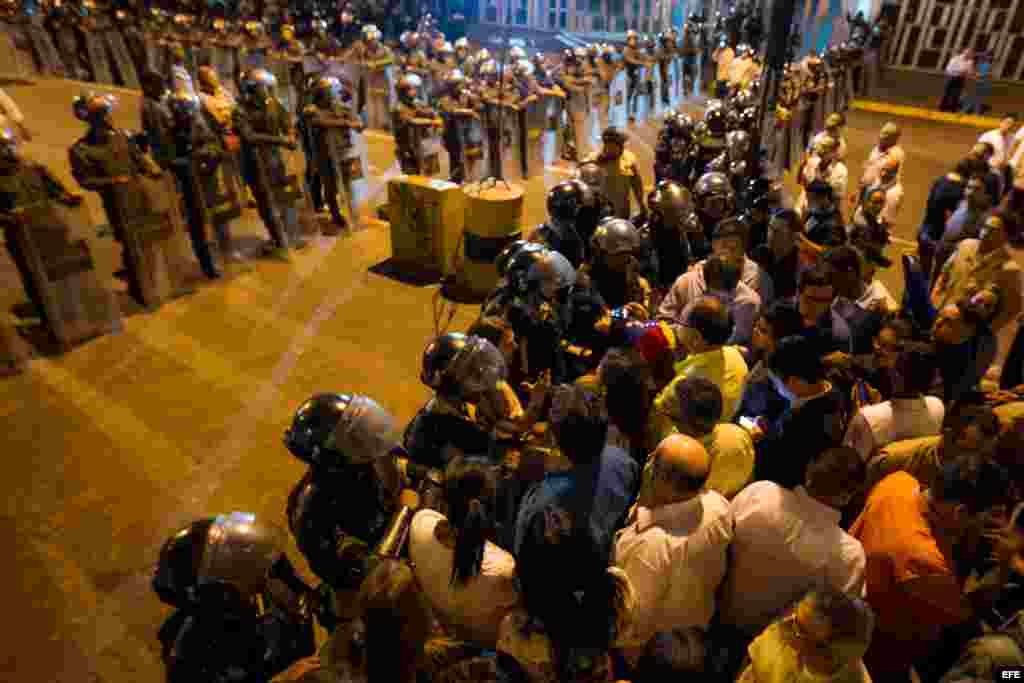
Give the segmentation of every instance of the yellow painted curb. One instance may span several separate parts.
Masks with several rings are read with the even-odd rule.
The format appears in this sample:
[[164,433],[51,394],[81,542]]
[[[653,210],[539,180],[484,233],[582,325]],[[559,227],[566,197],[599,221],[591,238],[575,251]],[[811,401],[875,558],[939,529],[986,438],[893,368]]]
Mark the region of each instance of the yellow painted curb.
[[986,130],[998,127],[1000,119],[992,117],[952,113],[881,102],[855,99],[850,106],[854,109],[897,116],[970,126]]

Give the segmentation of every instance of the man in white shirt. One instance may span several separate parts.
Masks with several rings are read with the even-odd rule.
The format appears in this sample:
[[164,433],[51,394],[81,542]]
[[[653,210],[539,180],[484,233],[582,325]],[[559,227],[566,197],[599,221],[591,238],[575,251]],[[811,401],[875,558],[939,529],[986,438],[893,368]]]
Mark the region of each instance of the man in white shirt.
[[847,150],[847,143],[842,133],[846,124],[845,117],[840,112],[835,112],[830,114],[826,117],[824,130],[820,131],[812,137],[810,142],[806,151],[808,155],[812,154],[819,141],[826,137],[830,137],[837,142],[836,158],[841,161],[845,161]]
[[973,50],[967,49],[952,58],[948,64],[946,70],[947,79],[943,95],[939,107],[940,111],[959,112],[961,97],[967,78],[974,73],[975,69]]
[[841,510],[852,498],[865,478],[865,466],[858,453],[850,448],[839,447],[825,450],[807,466],[804,486],[790,490],[768,481],[755,482],[742,491],[731,503],[729,513],[714,523],[731,527],[731,563],[722,586],[720,612],[722,623],[734,626],[748,635],[756,634],[809,590],[824,584],[843,592],[862,597],[865,589],[865,557],[862,545],[840,528]]
[[1019,179],[1024,175],[1024,127],[1020,127],[1017,131],[1014,137],[1012,150],[1010,154],[1011,180],[1015,186],[1024,188]]
[[893,159],[897,162],[899,175],[901,175],[905,157],[904,149],[898,144],[901,136],[901,130],[894,122],[888,122],[881,128],[877,145],[873,147],[864,165],[858,193],[852,198],[854,202],[859,199],[859,192],[878,183],[880,178],[881,169],[888,159]]
[[650,507],[638,507],[630,524],[618,533],[615,548],[615,564],[626,572],[635,590],[636,604],[631,625],[619,641],[626,648],[642,648],[655,634],[693,627],[707,628],[715,611],[715,593],[725,573],[729,537],[727,524],[711,524],[728,513],[729,504],[721,495],[703,489],[710,472],[710,456],[698,440],[676,433],[663,440],[651,456],[652,472]]
[[900,353],[896,365],[893,396],[891,400],[865,406],[858,411],[849,424],[843,443],[857,451],[866,463],[884,447],[896,441],[940,434],[944,415],[944,406],[941,398],[923,395],[931,387],[935,372],[934,359],[917,351],[905,351]]
[[[991,170],[1002,178],[1004,191],[1009,188],[1013,178],[1011,164],[1013,149],[1015,142],[1020,136],[1020,132],[1015,136],[1013,130],[1017,123],[1017,114],[1008,114],[1001,120],[998,128],[987,131],[980,136],[978,142],[991,144],[993,152],[988,161]],[[1019,150],[1015,153],[1019,156]]]
[[803,166],[802,174],[799,180],[801,184],[801,192],[798,197],[795,209],[806,217],[808,210],[808,202],[807,193],[805,188],[816,180],[824,181],[832,188],[833,196],[837,198],[837,202],[841,202],[841,198],[846,195],[848,186],[848,170],[845,164],[837,158],[838,144],[834,138],[827,137],[821,139],[816,146],[814,152],[806,161]]

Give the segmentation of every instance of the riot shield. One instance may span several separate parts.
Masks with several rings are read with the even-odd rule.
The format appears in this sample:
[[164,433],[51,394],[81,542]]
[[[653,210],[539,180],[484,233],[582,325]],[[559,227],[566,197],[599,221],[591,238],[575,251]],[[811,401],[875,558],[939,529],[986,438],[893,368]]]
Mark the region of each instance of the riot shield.
[[[334,176],[337,180],[338,202],[349,225],[354,227],[357,217],[353,203],[352,188],[354,183],[362,180],[365,176],[362,159],[356,147],[345,143],[344,136],[348,135],[348,131],[337,129],[326,129],[322,138]],[[336,230],[324,223],[321,226],[321,231],[328,235]],[[326,192],[328,188],[325,184],[323,191]]]
[[108,29],[103,35],[117,75],[117,82],[122,86],[135,89],[140,88],[139,76],[133,59],[122,34],[117,29]]
[[38,71],[43,75],[55,77],[63,77],[67,74],[65,66],[49,32],[41,25],[33,22],[23,26],[30,45]]
[[263,186],[274,204],[272,210],[277,212],[284,230],[285,247],[302,240],[304,234],[316,233],[315,220],[312,227],[307,224],[313,218],[306,209],[306,196],[303,190],[300,175],[289,173],[282,154],[271,145],[261,144],[253,153],[258,180]]
[[107,52],[106,43],[101,33],[93,31],[83,31],[82,36],[84,45],[88,58],[94,81],[98,83],[107,84],[115,84],[113,73]]
[[114,331],[119,327],[120,314],[111,291],[102,285],[95,271],[91,253],[85,240],[75,238],[85,230],[75,228],[75,224],[84,222],[84,212],[64,209],[51,202],[40,202],[27,207],[6,230],[6,239],[17,245],[25,260],[28,272],[38,293],[52,332],[65,349],[88,339]]
[[31,56],[19,48],[20,27],[3,21],[0,27],[0,74],[6,79],[25,82],[30,81],[34,74],[34,65],[31,60]]
[[133,211],[129,214],[126,207],[122,206],[124,234],[124,248],[130,250],[138,271],[137,275],[144,306],[157,307],[176,295],[183,288],[189,272],[194,271],[187,234],[179,203],[179,194],[172,176],[165,174],[158,178],[135,177],[129,190],[134,194]]
[[382,130],[390,130],[390,111],[392,100],[391,70],[389,65],[376,68],[364,66],[359,68],[366,80],[366,100],[367,127]]

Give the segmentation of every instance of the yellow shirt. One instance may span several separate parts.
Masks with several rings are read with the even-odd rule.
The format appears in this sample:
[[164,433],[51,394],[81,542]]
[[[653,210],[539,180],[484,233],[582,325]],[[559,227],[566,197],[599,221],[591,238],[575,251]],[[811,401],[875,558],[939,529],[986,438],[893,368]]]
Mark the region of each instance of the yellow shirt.
[[676,378],[661,393],[656,400],[655,408],[674,415],[679,414],[675,396],[675,386],[685,378],[698,377],[706,379],[720,388],[723,398],[723,407],[722,422],[731,422],[740,402],[748,368],[737,346],[724,346],[716,350],[690,355],[675,364]]

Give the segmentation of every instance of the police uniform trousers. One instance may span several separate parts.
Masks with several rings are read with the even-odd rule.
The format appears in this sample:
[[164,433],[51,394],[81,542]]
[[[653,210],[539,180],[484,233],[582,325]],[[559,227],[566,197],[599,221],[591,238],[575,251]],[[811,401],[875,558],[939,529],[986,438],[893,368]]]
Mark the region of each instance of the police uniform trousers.
[[181,193],[188,225],[192,247],[202,270],[209,277],[214,277],[219,273],[213,259],[206,233],[206,212],[203,204],[204,200],[197,182],[203,182],[205,178],[194,178],[191,170],[175,170],[178,188]]

